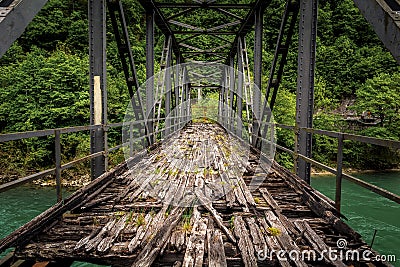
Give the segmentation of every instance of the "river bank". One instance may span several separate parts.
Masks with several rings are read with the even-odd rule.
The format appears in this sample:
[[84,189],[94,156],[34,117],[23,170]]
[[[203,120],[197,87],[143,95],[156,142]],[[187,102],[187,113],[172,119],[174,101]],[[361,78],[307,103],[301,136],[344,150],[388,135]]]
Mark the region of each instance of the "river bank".
[[[73,188],[85,186],[91,182],[90,175],[91,174],[76,174],[74,175],[68,174],[64,176],[62,176],[62,178],[61,183],[63,187],[69,188]],[[32,184],[37,186],[46,187],[52,187],[56,186],[56,183],[54,175],[50,175],[43,178],[32,181],[31,185]],[[15,175],[1,175],[0,178],[0,184],[4,184],[20,178],[22,177]]]
[[[91,181],[89,173],[84,175],[76,176],[76,178],[72,179],[62,179],[61,182],[62,186],[68,188],[73,188],[82,187],[88,185]],[[44,187],[47,186],[52,187],[56,186],[56,182],[54,178],[49,178],[47,179],[39,179],[32,182],[35,186],[36,185]]]

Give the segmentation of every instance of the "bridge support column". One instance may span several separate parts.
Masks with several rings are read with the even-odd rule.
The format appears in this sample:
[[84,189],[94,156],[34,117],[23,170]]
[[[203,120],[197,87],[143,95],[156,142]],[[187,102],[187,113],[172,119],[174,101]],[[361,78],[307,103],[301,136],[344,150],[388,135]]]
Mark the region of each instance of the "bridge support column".
[[186,91],[185,90],[186,97],[186,101],[187,105],[186,112],[186,119],[185,123],[186,123],[190,120],[191,114],[191,97],[190,99],[191,86],[189,78],[189,74],[187,69],[185,67],[185,73]]
[[[297,133],[296,152],[310,158],[312,155],[312,135],[298,128],[306,127],[311,128],[313,115],[314,89],[315,60],[316,52],[317,17],[317,13],[318,0],[301,0],[300,3],[299,41],[298,60],[297,98],[296,105],[296,125]],[[310,184],[311,164],[299,158],[296,158],[296,171],[297,175]]]
[[[171,67],[172,56],[172,52],[171,41],[168,41],[168,54],[166,59],[165,74],[166,79],[165,84],[166,88],[165,109],[165,116],[166,118],[169,114],[170,115],[172,103],[172,82],[171,71],[170,67]],[[165,122],[165,135],[168,136],[171,132],[171,128],[170,130],[171,124],[171,120],[166,119]],[[172,37],[170,36],[166,36],[166,38],[170,39]]]
[[243,45],[244,37],[239,37],[238,41],[237,62],[239,71],[237,81],[238,79],[237,90],[237,116],[238,114],[237,121],[237,127],[236,134],[240,137],[242,137],[242,126],[243,104],[243,97],[244,75],[246,75],[240,71],[243,70]]
[[[89,31],[89,49],[90,71],[90,125],[103,125],[107,123],[107,102],[106,79],[106,4],[105,0],[89,0],[88,5]],[[104,128],[99,128],[91,131],[91,154],[103,151],[105,151],[106,147],[105,133]],[[91,174],[92,180],[103,174],[107,168],[107,160],[104,154],[91,160]]]
[[223,126],[223,109],[224,101],[223,103],[224,95],[225,80],[227,69],[226,67],[223,71],[223,75],[222,77],[220,86],[219,91],[218,108],[218,118],[217,116],[218,122],[220,122]]
[[[229,89],[230,87],[229,94],[229,126],[231,131],[234,132],[234,123],[235,125],[234,116],[234,101],[235,81],[235,75],[234,71],[230,71],[229,76]],[[230,59],[230,69],[233,70],[235,69],[234,59],[232,56]]]
[[174,131],[176,131],[179,127],[180,120],[178,117],[180,116],[182,105],[181,107],[182,100],[181,102],[180,82],[180,74],[181,70],[180,69],[180,64],[181,60],[179,56],[180,55],[176,55],[176,64],[174,74],[174,84],[175,100],[174,115],[173,113],[174,119]]
[[155,137],[153,136],[154,130],[154,81],[152,77],[154,76],[154,10],[150,8],[150,9],[146,10],[146,81],[147,79],[146,86],[146,110],[147,128],[149,137],[148,139],[150,143],[148,145],[154,144]]
[[262,82],[261,84],[262,78],[262,48],[263,26],[263,17],[264,9],[261,5],[255,12],[255,32],[254,55],[254,83],[256,87],[253,91],[253,104],[252,102],[253,111],[252,137],[251,139],[254,146],[255,146],[259,135],[259,131],[260,125],[259,125],[261,114],[261,90]]

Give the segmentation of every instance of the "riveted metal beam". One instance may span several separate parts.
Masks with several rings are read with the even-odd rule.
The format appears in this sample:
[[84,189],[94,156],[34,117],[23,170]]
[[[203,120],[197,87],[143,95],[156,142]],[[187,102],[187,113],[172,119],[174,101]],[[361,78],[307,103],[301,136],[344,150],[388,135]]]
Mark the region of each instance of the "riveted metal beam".
[[148,119],[147,126],[150,137],[149,144],[147,145],[152,145],[154,142],[154,136],[152,135],[154,131],[154,125],[153,121],[154,117],[154,105],[155,101],[154,96],[154,39],[154,17],[155,11],[151,8],[146,10],[146,82],[146,119]]
[[[280,83],[281,83],[283,73],[286,62],[290,44],[291,44],[299,12],[299,6],[297,1],[287,0],[286,6],[282,18],[274,55],[272,62],[263,105],[261,118],[260,119],[261,122],[269,122],[272,116],[272,112],[274,107]],[[262,138],[266,138],[268,130],[268,124],[259,127],[260,129]],[[259,139],[255,147],[260,147],[261,143]]]
[[15,0],[8,4],[0,6],[0,56],[1,58],[4,54],[18,37],[23,33],[25,29],[35,16],[42,8],[46,4],[47,0]]
[[[237,50],[237,66],[238,70],[237,85],[237,125],[236,135],[240,137],[242,137],[242,132],[243,124],[242,126],[243,108],[243,95],[244,79],[244,75],[246,75],[242,72],[243,68],[243,55],[242,57],[243,49],[244,39],[242,36],[239,40]],[[231,71],[233,71],[232,68]]]
[[172,47],[175,55],[180,58],[184,61],[180,52],[178,44],[171,28],[168,22],[168,21],[160,10],[157,4],[157,7],[155,3],[155,2],[151,0],[139,0],[140,4],[148,11],[153,9],[154,15],[154,19],[155,23],[161,31],[165,36],[171,36],[172,40]]
[[239,36],[244,36],[253,28],[255,21],[255,15],[256,11],[260,10],[264,10],[271,2],[271,0],[257,0],[254,4],[253,6],[246,16],[241,25],[239,29],[236,33],[236,36],[231,48],[230,52],[226,60],[226,65],[230,64],[228,63],[230,58],[235,56]]
[[[167,39],[168,51],[166,60],[165,73],[165,77],[166,79],[165,84],[166,88],[165,105],[165,117],[169,116],[171,111],[172,101],[172,78],[171,74],[172,56],[172,49],[171,45],[172,45],[170,40],[172,36],[168,36]],[[170,133],[171,129],[170,128],[171,124],[170,126],[171,121],[167,119],[165,121],[165,133],[167,137]]]
[[253,104],[252,102],[253,116],[252,129],[254,129],[252,133],[253,133],[252,141],[254,146],[255,146],[258,138],[260,125],[259,121],[261,117],[261,89],[262,83],[261,85],[262,77],[262,49],[263,27],[263,16],[264,10],[261,6],[254,12],[255,19],[254,32],[255,30],[254,53],[254,83],[255,87],[253,91]]
[[204,2],[205,3],[156,3],[157,8],[213,8],[232,9],[250,9],[252,6],[252,4],[216,4]]
[[[88,7],[89,29],[89,60],[90,68],[89,73],[90,77],[89,81],[90,91],[90,125],[103,125],[107,123],[107,101],[106,78],[106,4],[105,0],[88,0]],[[105,136],[105,132],[103,128],[100,128],[95,130],[91,130],[91,154],[92,154],[106,150]],[[91,160],[91,174],[92,180],[103,174],[106,170],[106,157],[102,155]]]
[[389,50],[397,62],[400,63],[400,5],[398,1],[372,0],[353,0],[363,15],[366,19],[372,26],[374,30],[387,49]]
[[[296,126],[298,129],[302,127],[312,128],[313,107],[314,99],[314,81],[315,67],[316,45],[317,23],[317,14],[318,0],[300,0],[300,11],[299,34],[298,63],[297,95],[296,108]],[[312,134],[299,130],[297,139],[296,152],[310,158],[312,157]],[[310,163],[298,158],[296,162],[296,174],[309,183],[310,181],[311,167]]]

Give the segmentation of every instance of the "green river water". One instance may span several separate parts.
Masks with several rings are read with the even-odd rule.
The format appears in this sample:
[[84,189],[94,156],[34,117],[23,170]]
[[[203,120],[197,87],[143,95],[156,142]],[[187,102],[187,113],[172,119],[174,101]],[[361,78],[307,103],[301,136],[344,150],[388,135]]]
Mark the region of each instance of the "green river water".
[[[396,255],[396,260],[395,266],[400,266],[400,205],[390,201],[356,185],[344,180],[343,184],[342,205],[342,213],[349,219],[347,223],[362,235],[365,241],[370,244],[375,229],[378,230],[373,247],[376,250],[385,255],[392,254]],[[54,188],[46,187],[35,187],[27,185],[1,193],[0,204],[0,238],[4,237],[48,208],[52,206],[55,202],[55,192]],[[386,173],[373,173],[356,175],[357,177],[400,195],[400,172],[388,172]],[[334,198],[335,186],[335,178],[332,176],[317,176],[312,178],[312,185],[330,198]],[[90,267],[98,265],[77,262],[72,266],[77,267]],[[64,192],[65,197],[72,192]],[[0,258],[6,254],[2,253]]]

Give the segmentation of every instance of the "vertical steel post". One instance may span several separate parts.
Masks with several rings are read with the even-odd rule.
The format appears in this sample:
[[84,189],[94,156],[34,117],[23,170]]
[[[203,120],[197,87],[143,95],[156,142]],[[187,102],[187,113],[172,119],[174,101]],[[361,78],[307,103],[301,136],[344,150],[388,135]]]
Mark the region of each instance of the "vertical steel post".
[[191,116],[191,97],[190,99],[191,85],[189,79],[189,74],[187,69],[185,67],[185,74],[187,84],[186,89],[186,101],[187,105],[186,116],[186,123],[188,122]]
[[218,122],[220,122],[223,126],[223,102],[224,96],[225,78],[227,74],[228,69],[226,66],[223,71],[223,75],[221,81],[219,93],[218,106]]
[[[234,112],[233,108],[234,102],[235,82],[235,75],[234,71],[230,71],[229,80],[229,111],[229,116],[228,116],[230,129],[233,133],[234,129]],[[230,59],[230,70],[235,69],[234,59],[232,56]]]
[[104,168],[106,172],[108,169],[108,161],[109,157],[108,144],[108,127],[106,126],[105,125],[103,129],[104,133],[104,159],[105,157],[104,164]]
[[147,118],[144,118],[147,120],[149,139],[150,145],[154,143],[155,138],[153,134],[154,130],[154,85],[154,24],[154,10],[149,8],[146,12],[146,81],[147,79],[146,86],[146,114]]
[[222,81],[221,92],[222,96],[221,97],[222,106],[221,115],[221,122],[224,127],[227,127],[226,121],[227,99],[227,88],[228,84],[227,81],[230,69],[228,66],[226,68],[225,66],[225,71],[224,76]]
[[[170,116],[172,101],[172,83],[171,70],[172,52],[171,41],[168,42],[168,55],[166,60],[165,73],[165,80],[166,78],[165,84],[166,88],[165,109],[165,119],[169,114]],[[167,137],[169,135],[171,131],[170,126],[171,128],[171,122],[169,119],[165,120],[165,133]],[[170,36],[166,36],[166,38],[171,38]]]
[[134,137],[133,130],[134,132],[133,123],[134,122],[130,121],[129,128],[129,134],[130,138],[129,139],[129,154],[130,158],[133,157],[134,151]]
[[[88,7],[89,29],[89,49],[90,71],[90,125],[103,125],[107,123],[107,102],[106,79],[106,5],[105,0],[88,0]],[[105,140],[104,129],[101,127],[91,131],[91,153],[103,152],[105,148]],[[91,177],[94,179],[103,174],[106,170],[106,158],[102,155],[91,160]]]
[[[318,0],[300,0],[300,7],[299,39],[298,58],[298,69],[297,90],[296,113],[296,125],[297,129],[304,127],[312,127],[313,106],[314,98],[314,83],[315,65],[316,45],[317,23],[317,13]],[[308,157],[312,157],[312,135],[300,129],[298,142],[296,148],[296,152]],[[297,175],[310,184],[311,165],[298,157],[296,165],[296,169]]]
[[[225,127],[227,130],[230,124],[230,114],[229,116],[230,109],[229,111],[230,103],[230,85],[229,81],[231,73],[230,71],[226,76],[225,79],[225,89],[224,94],[225,92],[224,100],[225,98],[224,113],[224,121]],[[231,69],[231,65],[229,68]]]
[[261,115],[261,90],[262,82],[261,84],[262,78],[262,48],[263,26],[263,18],[264,8],[260,6],[255,12],[255,25],[254,58],[254,81],[255,87],[253,90],[253,119],[252,132],[253,136],[252,139],[253,145],[257,145],[256,144],[259,134],[260,127],[259,122]]
[[338,144],[337,161],[337,165],[336,184],[335,205],[336,209],[340,212],[341,206],[341,202],[342,182],[342,174],[343,154],[343,145],[344,135],[340,134],[338,138]]
[[181,93],[181,104],[182,102],[181,112],[179,120],[180,120],[179,125],[180,128],[183,123],[184,125],[186,113],[186,85],[187,87],[186,80],[186,74],[184,65],[181,69],[182,80],[181,81],[181,89],[180,87]]
[[62,200],[62,194],[61,175],[61,147],[60,132],[59,130],[55,130],[55,170],[56,182],[56,186],[57,202],[61,202]]
[[178,122],[179,124],[179,118],[176,118],[180,116],[181,105],[180,96],[180,65],[179,65],[181,60],[179,56],[180,55],[176,55],[176,64],[174,72],[174,79],[175,85],[174,83],[175,101],[175,107],[173,115],[175,117],[174,120],[174,131],[176,131],[179,127]]
[[242,126],[243,104],[243,96],[244,76],[245,74],[241,72],[243,69],[243,55],[242,57],[243,49],[244,37],[239,37],[238,42],[237,53],[237,57],[238,71],[239,69],[237,80],[238,80],[237,87],[237,116],[238,114],[237,121],[237,129],[236,134],[240,137],[242,137]]

